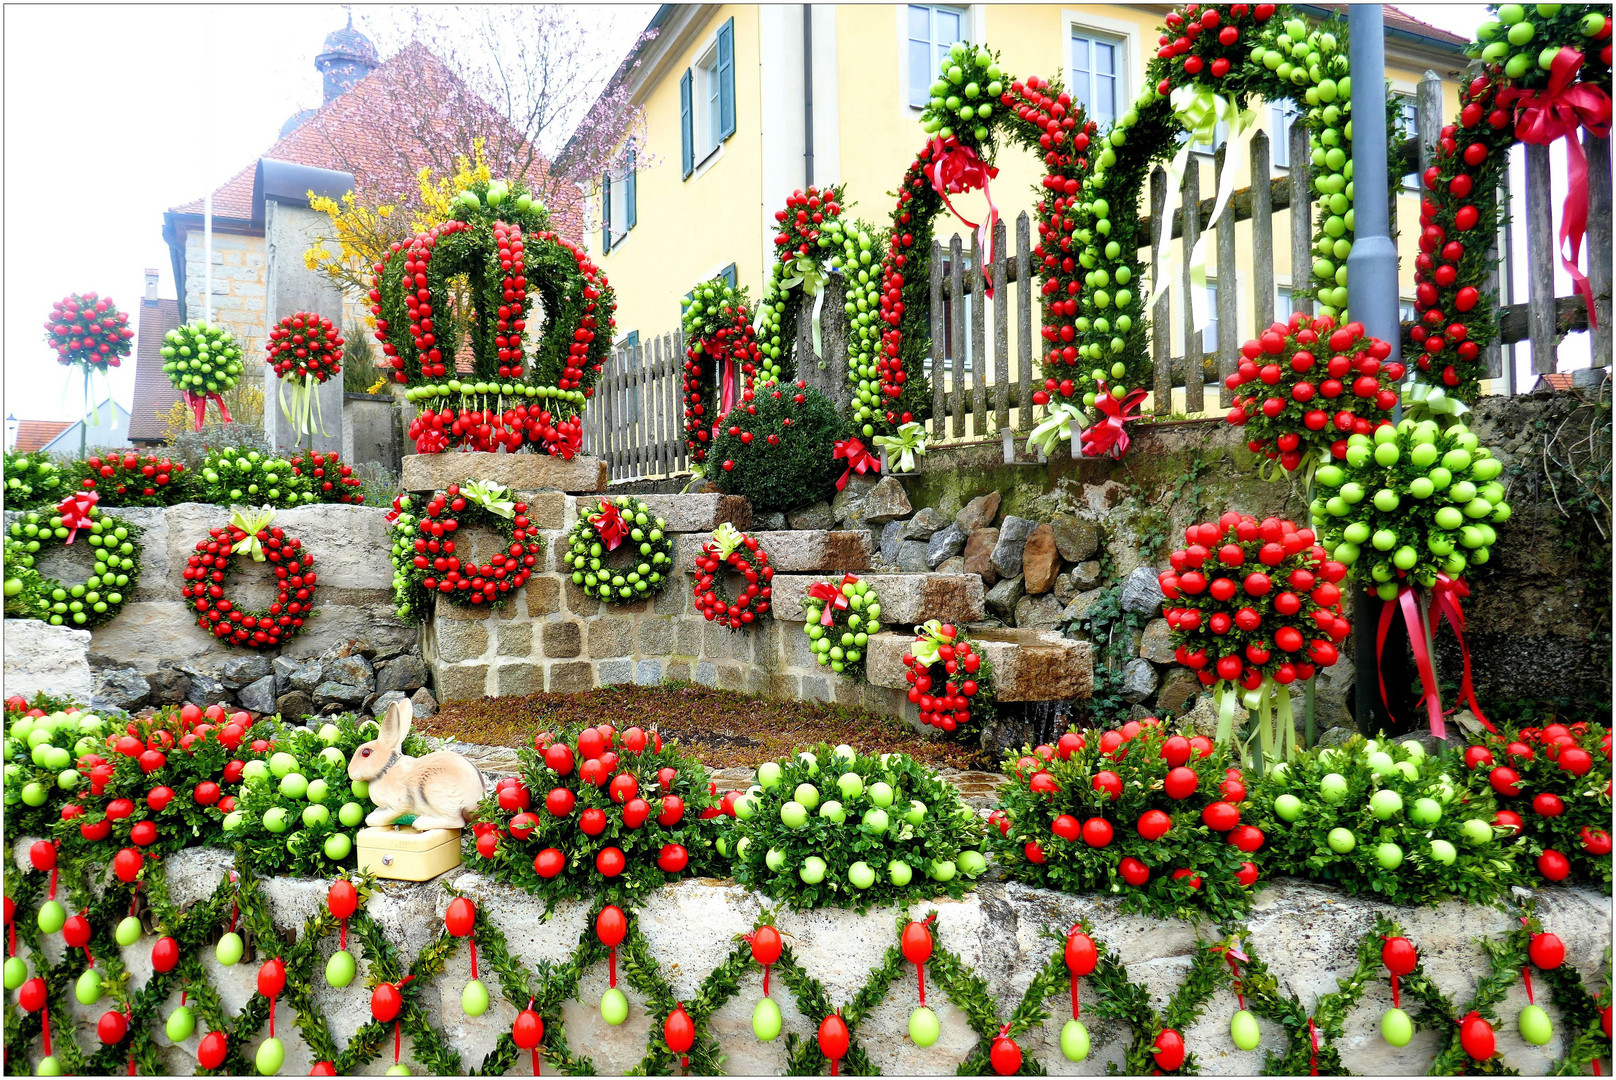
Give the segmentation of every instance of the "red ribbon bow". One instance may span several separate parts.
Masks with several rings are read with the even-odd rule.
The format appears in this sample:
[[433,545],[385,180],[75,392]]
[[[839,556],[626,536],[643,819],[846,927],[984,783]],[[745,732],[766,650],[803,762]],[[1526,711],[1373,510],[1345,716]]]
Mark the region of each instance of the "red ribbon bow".
[[1464,637],[1465,619],[1460,601],[1470,595],[1470,589],[1464,581],[1439,573],[1436,582],[1432,587],[1432,596],[1436,611],[1433,633],[1439,628],[1444,619],[1452,625],[1455,637],[1460,647],[1463,663],[1460,698],[1487,730],[1496,734],[1496,728],[1484,715],[1475,696],[1471,675],[1471,662],[1467,644]]
[[825,605],[820,620],[821,625],[829,627],[833,623],[835,610],[847,610],[850,606],[848,597],[842,593],[841,586],[858,581],[856,575],[847,572],[839,585],[828,582],[817,582],[810,586],[807,594],[814,599],[824,601]]
[[582,426],[569,426],[563,427],[557,427],[558,438],[548,444],[548,452],[553,456],[559,456],[564,460],[570,461],[581,449],[582,441]]
[[1577,265],[1587,224],[1589,191],[1586,155],[1576,134],[1584,126],[1595,136],[1607,136],[1612,124],[1612,101],[1598,85],[1575,81],[1585,56],[1577,49],[1564,45],[1553,59],[1548,87],[1539,93],[1507,86],[1499,92],[1498,103],[1502,108],[1515,103],[1516,137],[1521,142],[1545,146],[1565,136],[1567,148],[1568,176],[1567,196],[1563,206],[1559,245],[1562,264],[1586,302],[1590,326],[1597,326],[1592,285]]
[[212,400],[218,407],[223,422],[228,423],[232,422],[232,418],[225,403],[219,393],[195,394],[188,390],[181,390],[182,398],[193,413],[194,421],[194,430],[200,431],[204,425],[207,400]]
[[1081,450],[1085,457],[1096,457],[1107,453],[1115,459],[1120,459],[1127,450],[1130,440],[1124,426],[1127,421],[1140,418],[1138,411],[1148,393],[1144,388],[1136,389],[1119,401],[1111,396],[1102,382],[1096,395],[1095,405],[1106,417],[1098,423],[1082,431],[1080,435]]
[[91,521],[91,511],[98,501],[100,496],[96,491],[78,493],[66,499],[58,505],[57,510],[62,518],[62,524],[70,530],[65,543],[72,544],[78,529],[89,527]]
[[608,552],[620,546],[627,533],[627,527],[616,505],[609,502],[602,503],[600,512],[589,517],[590,523],[595,526]]
[[872,455],[859,439],[851,437],[835,444],[833,459],[847,461],[849,465],[837,482],[836,487],[838,491],[845,489],[852,473],[856,471],[861,475],[869,471],[880,472],[880,460]]
[[448,448],[449,442],[443,431],[436,429],[426,429],[416,441],[416,453],[421,454],[435,454],[444,452]]
[[[930,145],[932,163],[927,171],[934,190],[957,219],[969,229],[977,230],[984,255],[983,267],[976,268],[983,273],[984,296],[991,298],[993,294],[992,284],[986,268],[992,266],[994,230],[1000,215],[991,197],[989,180],[998,175],[998,168],[984,161],[972,147],[960,145],[956,137],[950,135],[946,140],[935,135]],[[981,189],[988,203],[989,213],[985,221],[979,226],[965,218],[951,203],[948,195]]]

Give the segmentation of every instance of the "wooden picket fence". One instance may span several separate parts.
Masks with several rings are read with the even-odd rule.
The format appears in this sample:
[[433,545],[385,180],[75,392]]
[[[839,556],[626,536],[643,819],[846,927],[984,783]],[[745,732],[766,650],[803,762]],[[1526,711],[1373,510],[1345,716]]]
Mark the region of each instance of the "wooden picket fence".
[[[1269,178],[1235,192],[1216,223],[1211,220],[1215,199],[1203,198],[1201,158],[1193,153],[1183,179],[1180,204],[1198,213],[1174,212],[1170,236],[1182,246],[1182,278],[1152,308],[1151,377],[1155,415],[1203,415],[1228,409],[1232,394],[1221,380],[1238,365],[1240,306],[1250,305],[1257,327],[1273,323],[1278,295],[1274,271],[1275,216],[1286,213],[1293,275],[1301,281],[1312,261],[1310,154],[1305,130],[1298,124],[1290,129],[1288,169],[1274,170],[1267,134],[1259,133],[1250,142],[1250,176]],[[1033,402],[1042,347],[1030,215],[1023,211],[1015,220],[1014,246],[1000,221],[988,270],[993,286],[991,300],[971,269],[982,264],[977,235],[933,242],[929,306],[932,352],[925,372],[931,380],[933,414],[927,425],[934,444],[989,437],[1024,438],[1045,411]],[[682,421],[683,334],[676,330],[613,352],[585,420],[585,449],[608,460],[613,479],[670,475],[690,468]],[[1528,297],[1517,303],[1511,283],[1495,270],[1490,287],[1501,299],[1499,340],[1483,354],[1493,393],[1513,394],[1533,387],[1516,385],[1515,346],[1527,345],[1534,376],[1558,371],[1558,341],[1566,332],[1590,330],[1581,297],[1554,297],[1556,250],[1548,146],[1527,146],[1524,203]],[[1583,133],[1591,190],[1587,239],[1589,278],[1595,292],[1599,326],[1591,331],[1592,367],[1609,369],[1612,362],[1611,295],[1612,246],[1610,140]],[[796,346],[798,372],[845,404],[847,391],[835,382],[846,369],[846,338],[834,324],[842,303],[839,282],[833,277],[826,300],[825,355],[815,362],[802,318]],[[1210,352],[1188,318],[1189,251],[1207,228],[1215,231],[1218,341]],[[1416,96],[1419,137],[1407,140],[1401,151],[1408,172],[1423,173],[1443,124],[1442,83],[1428,71]],[[1149,224],[1163,215],[1168,198],[1166,171],[1158,167],[1151,179]],[[1250,221],[1249,270],[1237,264],[1236,227]],[[1510,229],[1499,230],[1498,264],[1513,264]],[[1210,190],[1229,163],[1221,146],[1213,157]],[[1397,230],[1398,185],[1391,190],[1392,230]],[[1182,327],[1183,347],[1175,355],[1173,325]],[[1311,302],[1297,296],[1293,309],[1311,312]],[[1155,228],[1143,226],[1140,235],[1154,240]],[[1501,194],[1507,209],[1512,195],[1506,186]]]

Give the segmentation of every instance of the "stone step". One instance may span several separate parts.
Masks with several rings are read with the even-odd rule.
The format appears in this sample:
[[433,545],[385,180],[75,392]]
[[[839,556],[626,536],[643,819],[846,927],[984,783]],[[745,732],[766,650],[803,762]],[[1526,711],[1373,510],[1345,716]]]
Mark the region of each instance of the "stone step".
[[[879,596],[882,609],[881,622],[890,625],[916,624],[932,618],[958,623],[967,623],[981,619],[984,613],[984,591],[981,578],[976,574],[869,574],[860,576]],[[802,602],[812,584],[826,579],[822,576],[777,574],[773,581],[773,616],[779,620],[800,621],[804,618]]]
[[514,454],[479,452],[449,452],[440,454],[406,454],[402,460],[402,488],[408,491],[432,491],[446,488],[449,484],[483,480],[495,482],[516,490],[547,490],[574,493],[604,492],[609,480],[609,470],[605,460],[579,454],[569,461],[546,454]]
[[[1061,700],[1091,696],[1093,683],[1092,645],[1056,633],[1014,629],[990,629],[968,634],[985,660],[993,666],[996,700],[1009,702]],[[914,639],[911,633],[884,632],[871,639],[867,651],[867,677],[873,685],[905,690],[909,689],[902,660]]]
[[[865,531],[787,530],[752,533],[767,554],[776,573],[832,573],[859,572],[868,569],[874,548],[871,534]],[[701,548],[711,537],[703,534],[685,534],[678,538],[679,567],[686,572],[692,571]]]

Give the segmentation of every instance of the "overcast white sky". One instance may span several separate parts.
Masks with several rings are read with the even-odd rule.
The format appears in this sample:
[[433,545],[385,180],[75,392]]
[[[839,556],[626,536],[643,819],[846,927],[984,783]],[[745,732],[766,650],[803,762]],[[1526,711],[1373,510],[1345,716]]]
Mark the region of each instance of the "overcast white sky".
[[[11,4],[4,7],[4,332],[5,412],[21,418],[75,418],[82,391],[42,343],[42,325],[51,303],[71,292],[94,290],[112,298],[135,319],[147,266],[159,270],[161,297],[176,295],[169,255],[160,234],[163,209],[200,196],[206,176],[216,186],[268,148],[288,115],[321,102],[320,78],[312,63],[326,34],[346,21],[338,5],[120,5],[71,7]],[[574,8],[622,53],[655,11],[655,5]],[[1468,36],[1485,16],[1483,5],[1412,4],[1403,9],[1427,22]],[[112,377],[115,396],[127,406],[132,398],[133,357]],[[610,70],[591,73],[596,85]],[[1523,270],[1516,296],[1525,296]],[[1570,290],[1561,272],[1560,292]]]

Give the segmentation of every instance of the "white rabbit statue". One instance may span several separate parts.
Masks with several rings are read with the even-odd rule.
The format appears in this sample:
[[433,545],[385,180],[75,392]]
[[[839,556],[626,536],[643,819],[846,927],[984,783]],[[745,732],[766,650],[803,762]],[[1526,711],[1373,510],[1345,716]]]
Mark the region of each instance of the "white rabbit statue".
[[350,761],[347,772],[350,779],[369,783],[369,797],[377,806],[365,819],[366,826],[385,826],[408,814],[416,815],[411,827],[419,831],[463,828],[473,816],[485,790],[482,774],[467,758],[453,751],[441,750],[417,759],[403,754],[402,747],[412,722],[412,708],[409,701],[393,702],[382,720],[377,738],[358,747]]

